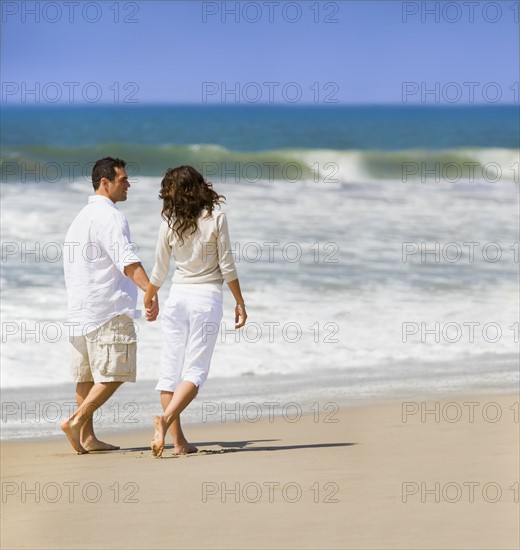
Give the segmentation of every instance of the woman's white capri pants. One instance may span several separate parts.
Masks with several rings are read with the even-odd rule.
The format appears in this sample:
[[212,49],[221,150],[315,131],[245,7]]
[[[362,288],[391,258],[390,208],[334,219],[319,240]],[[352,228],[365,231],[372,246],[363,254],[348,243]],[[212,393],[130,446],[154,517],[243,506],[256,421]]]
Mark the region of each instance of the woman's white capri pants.
[[169,296],[163,308],[161,321],[163,337],[160,378],[155,389],[164,391],[173,392],[182,381],[191,381],[200,389],[207,378],[214,348],[217,338],[223,313],[222,308],[223,294],[212,290],[198,289],[196,284],[172,284]]

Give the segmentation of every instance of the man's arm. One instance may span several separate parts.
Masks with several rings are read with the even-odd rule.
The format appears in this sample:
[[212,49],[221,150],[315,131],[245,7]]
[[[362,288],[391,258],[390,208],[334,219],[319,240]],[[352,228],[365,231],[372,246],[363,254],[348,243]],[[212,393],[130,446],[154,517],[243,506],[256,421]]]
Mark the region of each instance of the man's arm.
[[139,288],[145,292],[148,288],[149,280],[147,275],[141,263],[139,262],[128,265],[124,267],[124,274],[134,282]]
[[[146,292],[150,283],[147,275],[141,263],[135,263],[125,266],[124,271],[125,275],[129,278],[142,290]],[[150,307],[146,308],[145,312],[147,321],[155,321],[158,315],[159,311],[158,298],[155,296]]]

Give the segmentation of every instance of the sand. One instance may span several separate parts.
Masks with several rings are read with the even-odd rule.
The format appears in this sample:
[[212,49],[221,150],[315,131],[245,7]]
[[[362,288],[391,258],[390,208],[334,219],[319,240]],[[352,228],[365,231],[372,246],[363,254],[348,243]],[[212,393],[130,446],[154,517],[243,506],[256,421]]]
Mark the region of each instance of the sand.
[[[280,416],[271,423],[266,417],[256,423],[232,422],[187,426],[186,435],[202,451],[195,455],[175,457],[169,445],[161,459],[153,458],[148,446],[153,429],[104,438],[123,447],[119,452],[75,455],[65,438],[2,443],[2,549],[17,548],[288,548],[511,549],[519,547],[519,506],[518,501],[519,449],[518,394],[462,397],[404,405],[399,401],[339,410],[333,417],[338,422],[324,422],[325,414],[305,416],[294,422]],[[440,412],[420,417],[425,407]],[[403,407],[410,413],[403,422]],[[494,422],[498,410],[501,418]]]

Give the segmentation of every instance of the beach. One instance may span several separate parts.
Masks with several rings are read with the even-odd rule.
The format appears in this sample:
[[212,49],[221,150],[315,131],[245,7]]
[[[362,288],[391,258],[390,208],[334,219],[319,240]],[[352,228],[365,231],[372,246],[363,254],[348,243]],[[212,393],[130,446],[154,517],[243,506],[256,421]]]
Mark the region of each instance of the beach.
[[[361,173],[353,162],[359,153],[311,149],[298,153],[309,168],[335,161],[338,181],[304,172],[298,182],[276,178],[259,182],[214,176],[215,188],[226,197],[235,257],[248,307],[248,325],[233,331],[233,303],[226,289],[224,315],[207,384],[184,414],[185,434],[201,451],[195,455],[173,458],[171,445],[159,461],[151,455],[152,418],[160,409],[156,387],[161,346],[160,324],[138,319],[138,381],[123,386],[95,417],[96,434],[122,447],[118,452],[76,457],[57,425],[73,412],[74,390],[68,366],[69,343],[62,267],[64,234],[73,216],[87,200],[91,185],[84,181],[1,183],[3,228],[2,307],[2,548],[254,548],[451,549],[518,548],[518,393],[518,317],[516,184],[506,173],[498,184],[477,176],[475,181],[400,180],[392,170],[385,181],[374,175],[375,167],[409,161],[411,152],[367,153]],[[151,269],[159,221],[158,176],[144,172],[131,185],[129,200],[122,206],[146,269]],[[242,160],[216,148],[216,163],[227,171],[238,160],[242,169],[259,160],[277,161],[279,154]],[[485,163],[494,158],[511,167],[511,148],[472,151],[470,157]],[[432,160],[465,162],[467,151],[452,149],[448,159],[436,151]],[[284,158],[285,167],[292,166],[292,152]]]
[[[9,111],[6,132],[10,148],[4,169],[40,164],[41,174],[58,159],[80,163],[73,173],[52,178],[17,176],[2,180],[2,414],[2,548],[254,548],[451,549],[518,548],[518,395],[518,295],[517,180],[514,172],[517,144],[512,108],[432,110],[383,107],[376,109],[189,109],[160,106],[126,110],[117,108]],[[120,452],[76,456],[57,426],[74,411],[74,387],[68,367],[69,334],[62,259],[71,252],[63,243],[68,226],[91,194],[89,162],[105,154],[119,155],[133,165],[128,200],[118,206],[129,222],[140,259],[150,274],[160,221],[160,176],[169,164],[190,163],[202,170],[227,201],[222,210],[228,216],[234,256],[249,316],[245,328],[234,331],[234,301],[225,288],[223,317],[207,382],[182,416],[186,434],[201,450],[197,455],[173,458],[171,445],[160,460],[151,457],[152,417],[160,412],[157,383],[162,342],[161,325],[137,318],[137,384],[126,384],[95,414],[95,430],[103,440],[122,446]],[[191,131],[199,118],[215,121],[195,139]],[[33,143],[35,123],[45,129],[43,149]],[[72,119],[85,131],[71,139],[68,132]],[[101,121],[107,128],[105,145],[98,140]],[[170,282],[161,290],[160,304],[165,304]],[[457,132],[443,132],[454,116]],[[498,182],[492,172],[495,165],[503,168]],[[325,140],[317,128],[331,128]],[[445,170],[459,166],[460,177]],[[154,120],[154,133],[145,129]]]
[[76,456],[64,437],[2,443],[2,548],[307,548],[514,549],[519,545],[518,492],[519,436],[518,423],[518,393],[451,396],[445,399],[379,401],[332,411],[317,410],[301,416],[288,408],[283,416],[265,416],[254,422],[227,416],[225,422],[188,425],[185,433],[200,450],[196,455],[174,456],[170,444],[161,459],[152,458],[148,445],[152,435],[151,428],[132,432],[99,434],[122,447],[120,451]]
[[[520,550],[519,118],[518,2],[6,2],[2,4],[2,101],[0,122],[0,549]],[[168,434],[161,458],[164,388],[175,389],[175,403],[196,396],[181,413],[185,440]],[[91,391],[74,376],[89,363],[95,382],[99,371],[134,381]],[[135,319],[132,334],[106,336],[120,314]],[[82,345],[71,337],[85,332],[89,357],[78,358]],[[99,323],[103,327],[95,354],[91,336]],[[209,289],[219,310],[200,298]],[[157,294],[159,313],[148,299],[161,284]],[[61,425],[77,450],[114,449],[76,454]]]

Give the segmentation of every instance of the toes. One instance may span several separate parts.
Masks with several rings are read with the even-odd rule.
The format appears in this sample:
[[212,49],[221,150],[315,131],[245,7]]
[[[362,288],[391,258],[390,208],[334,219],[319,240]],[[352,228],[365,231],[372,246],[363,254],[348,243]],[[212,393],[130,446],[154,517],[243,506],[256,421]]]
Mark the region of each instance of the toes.
[[161,457],[163,450],[164,446],[159,444],[154,440],[152,440],[151,444],[151,448],[153,456],[157,457]]

